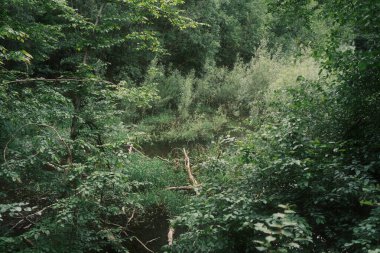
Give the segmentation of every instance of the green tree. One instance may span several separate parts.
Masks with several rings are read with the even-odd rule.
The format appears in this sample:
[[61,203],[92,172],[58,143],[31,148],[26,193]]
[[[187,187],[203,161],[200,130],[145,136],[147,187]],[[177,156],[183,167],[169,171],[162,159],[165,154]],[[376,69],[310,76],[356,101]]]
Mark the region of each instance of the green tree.
[[[106,78],[117,73],[110,65],[128,60],[112,60],[121,47],[156,53],[161,51],[153,24],[164,18],[168,23],[181,29],[196,26],[195,22],[182,16],[177,7],[183,1],[1,1],[0,40],[0,76],[0,145],[2,152],[0,172],[1,205],[0,248],[1,252],[76,252],[109,250],[125,252],[132,244],[140,244],[133,233],[127,232],[128,226],[144,219],[142,215],[132,221],[136,212],[143,214],[149,207],[163,205],[170,209],[166,202],[178,196],[164,190],[167,183],[173,185],[181,182],[181,178],[176,177],[161,163],[147,166],[146,174],[149,168],[160,168],[150,177],[141,178],[138,173],[145,164],[127,153],[128,140],[127,123],[122,121],[122,111],[127,103],[143,108],[149,107],[152,101],[157,99],[157,93],[153,85],[138,88],[128,87],[128,82]],[[167,178],[173,177],[173,181],[161,184],[158,177]],[[150,191],[158,194],[152,198]]]

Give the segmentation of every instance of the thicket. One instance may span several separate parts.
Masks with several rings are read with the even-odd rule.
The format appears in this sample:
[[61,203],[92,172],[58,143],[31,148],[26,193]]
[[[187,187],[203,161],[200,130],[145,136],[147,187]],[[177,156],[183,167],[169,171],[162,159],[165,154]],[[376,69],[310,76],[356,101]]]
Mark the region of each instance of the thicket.
[[3,0],[0,6],[0,252],[354,252],[380,252],[379,166],[380,161],[379,16],[379,2],[374,0],[350,1],[247,0],[131,1],[95,0],[50,1]]
[[[280,52],[271,55],[266,48],[266,42],[254,52],[256,56],[246,63],[241,60],[236,62],[232,68],[220,67],[211,62],[206,65],[201,75],[197,77],[194,72],[185,75],[176,70],[170,70],[166,71],[164,66],[158,64],[156,60],[149,67],[142,86],[149,86],[153,84],[160,99],[156,100],[148,110],[141,110],[132,104],[128,110],[129,114],[126,114],[127,121],[134,121],[135,125],[131,132],[136,143],[143,145],[147,143],[183,143],[204,142],[208,143],[229,130],[240,128],[252,128],[255,124],[259,125],[262,119],[269,109],[267,105],[271,97],[278,89],[295,86],[300,75],[310,80],[317,80],[320,70],[319,63],[312,58],[309,53],[297,58],[287,56]],[[235,136],[239,131],[234,131]],[[249,124],[252,120],[254,124]]]
[[[177,173],[165,162],[132,153],[127,125],[122,119],[124,111],[130,103],[144,111],[158,96],[152,87],[128,87],[126,80],[116,80],[107,76],[123,74],[117,68],[128,68],[126,51],[141,50],[150,53],[160,51],[157,36],[149,24],[164,20],[168,25],[182,29],[196,26],[195,22],[180,15],[177,6],[179,1],[15,1],[11,0],[0,2],[0,83],[0,142],[2,154],[0,160],[0,216],[0,252],[125,252],[130,249],[138,252],[144,249],[146,241],[153,239],[148,222],[154,220],[157,227],[162,226],[166,234],[168,217],[178,213],[178,207],[186,201],[186,196],[165,188],[171,186],[182,185],[185,178],[182,173]],[[157,248],[166,240],[162,240],[151,246]]]
[[[379,18],[372,12],[380,6],[372,1],[338,1],[314,2],[312,6],[294,1],[278,1],[271,6],[285,16],[289,15],[305,21],[316,11],[321,17],[332,20],[334,26],[332,36],[321,56],[323,68],[328,71],[328,78],[321,77],[316,81],[300,78],[298,86],[281,92],[274,96],[265,119],[258,130],[246,135],[244,140],[237,140],[220,156],[220,152],[201,165],[205,175],[201,195],[192,199],[192,203],[185,208],[185,212],[171,222],[175,225],[184,226],[188,229],[179,239],[173,248],[173,252],[372,252],[380,252],[379,233],[380,229],[379,210],[379,120],[379,49],[378,44]],[[352,31],[350,39],[347,35],[343,28]],[[316,49],[317,55],[322,52]]]

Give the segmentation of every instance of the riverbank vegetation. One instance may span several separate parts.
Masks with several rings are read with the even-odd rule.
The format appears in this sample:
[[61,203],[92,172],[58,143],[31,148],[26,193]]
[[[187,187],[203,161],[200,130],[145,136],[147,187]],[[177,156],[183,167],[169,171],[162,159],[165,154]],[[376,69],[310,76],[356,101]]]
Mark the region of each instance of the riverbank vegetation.
[[377,1],[211,0],[126,1],[100,0],[43,1],[3,0],[0,7],[0,252],[332,252],[380,252],[380,153],[379,18]]

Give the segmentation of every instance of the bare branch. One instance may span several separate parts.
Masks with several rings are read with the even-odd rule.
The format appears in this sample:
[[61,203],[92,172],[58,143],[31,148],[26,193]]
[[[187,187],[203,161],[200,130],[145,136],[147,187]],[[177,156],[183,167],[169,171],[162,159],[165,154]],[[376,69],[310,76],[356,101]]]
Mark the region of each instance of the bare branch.
[[173,241],[175,230],[173,227],[170,227],[168,233],[168,245],[171,246],[173,245]]
[[132,149],[141,155],[145,157],[150,159],[151,158],[146,155],[141,151],[136,148],[132,145],[131,144]]
[[195,186],[176,186],[172,187],[167,187],[166,190],[195,190],[194,187]]
[[135,213],[135,209],[134,208],[131,216],[130,216],[127,222],[127,225],[131,222],[134,217]]
[[158,156],[156,156],[157,158],[161,160],[166,162],[171,163],[171,161],[162,157]]
[[20,224],[25,221],[28,221],[32,223],[34,222],[30,221],[30,218],[34,218],[32,217],[39,215],[37,216],[41,216],[43,212],[47,209],[51,208],[54,205],[52,204],[50,205],[49,205],[39,210],[38,211],[28,215],[24,217],[14,225],[10,228],[6,234],[10,233],[10,231],[11,231],[15,228]]
[[[185,157],[184,159],[185,165],[186,170],[188,175],[189,180],[192,185],[193,186],[184,186],[172,187],[168,187],[165,189],[172,190],[194,190],[197,196],[199,193],[198,188],[200,185],[196,179],[193,175],[191,168],[190,160],[185,148],[183,148],[183,153]],[[171,246],[173,245],[174,236],[175,230],[173,227],[169,227],[168,236],[167,234],[168,240],[168,245]]]
[[146,250],[152,253],[154,253],[154,251],[150,249],[139,239],[135,236],[131,237],[135,239],[146,249]]
[[96,81],[105,83],[115,85],[115,84],[109,81],[104,80],[92,79],[85,79],[67,78],[48,79],[42,78],[30,78],[26,79],[17,79],[12,81],[8,81],[4,82],[5,84],[20,83],[25,83],[37,81],[52,82],[83,82]]
[[[197,188],[198,185],[199,187],[199,184],[193,175],[191,168],[189,156],[188,155],[185,148],[184,147],[183,151],[185,158],[185,166],[188,176],[190,183],[194,186],[192,187]],[[197,192],[196,190],[197,195],[199,194],[198,190]]]
[[153,239],[146,241],[148,242],[145,242],[146,245],[159,239],[161,238],[159,237]]

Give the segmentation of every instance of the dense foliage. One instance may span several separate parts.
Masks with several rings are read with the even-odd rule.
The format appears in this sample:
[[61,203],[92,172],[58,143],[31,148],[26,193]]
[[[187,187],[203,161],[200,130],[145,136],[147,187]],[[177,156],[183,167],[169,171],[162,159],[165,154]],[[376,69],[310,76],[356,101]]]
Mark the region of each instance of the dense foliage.
[[[320,16],[331,20],[334,25],[331,36],[322,55],[323,65],[330,75],[315,82],[302,78],[298,87],[285,91],[285,101],[281,100],[284,94],[278,94],[269,106],[270,112],[259,129],[251,134],[248,140],[237,141],[235,145],[236,154],[215,162],[212,158],[206,169],[216,170],[224,179],[238,176],[237,181],[212,181],[205,185],[202,196],[193,200],[192,205],[173,222],[188,227],[188,231],[181,236],[173,251],[186,252],[190,247],[192,252],[252,252],[257,251],[280,252],[379,252],[380,248],[379,233],[380,229],[379,216],[379,112],[379,47],[377,42],[379,27],[379,19],[373,12],[379,5],[370,1],[323,1],[309,10],[308,3],[299,6],[297,1],[279,1],[273,4],[280,13],[305,20],[317,10]],[[350,39],[340,29],[351,29]],[[318,47],[316,53],[322,54]],[[196,237],[197,243],[191,243]]]
[[327,252],[380,252],[380,50],[379,46],[380,22],[378,1],[282,0],[124,0],[53,0],[2,0],[0,7],[0,252]]
[[108,59],[124,48],[144,49],[152,52],[160,50],[155,32],[150,25],[161,20],[181,29],[197,25],[192,20],[180,16],[176,6],[180,1],[70,1],[2,1],[1,37],[2,41],[1,67],[0,124],[2,153],[1,164],[1,238],[0,247],[2,252],[43,252],[126,251],[139,241],[135,232],[126,229],[146,220],[155,208],[160,208],[164,225],[167,215],[175,213],[177,203],[172,202],[185,198],[174,192],[165,191],[165,187],[180,184],[184,177],[171,172],[162,162],[129,155],[128,148],[129,143],[128,130],[122,117],[126,104],[132,104],[142,109],[147,108],[158,97],[153,86],[129,88],[125,81],[114,82],[106,77],[114,72]]

